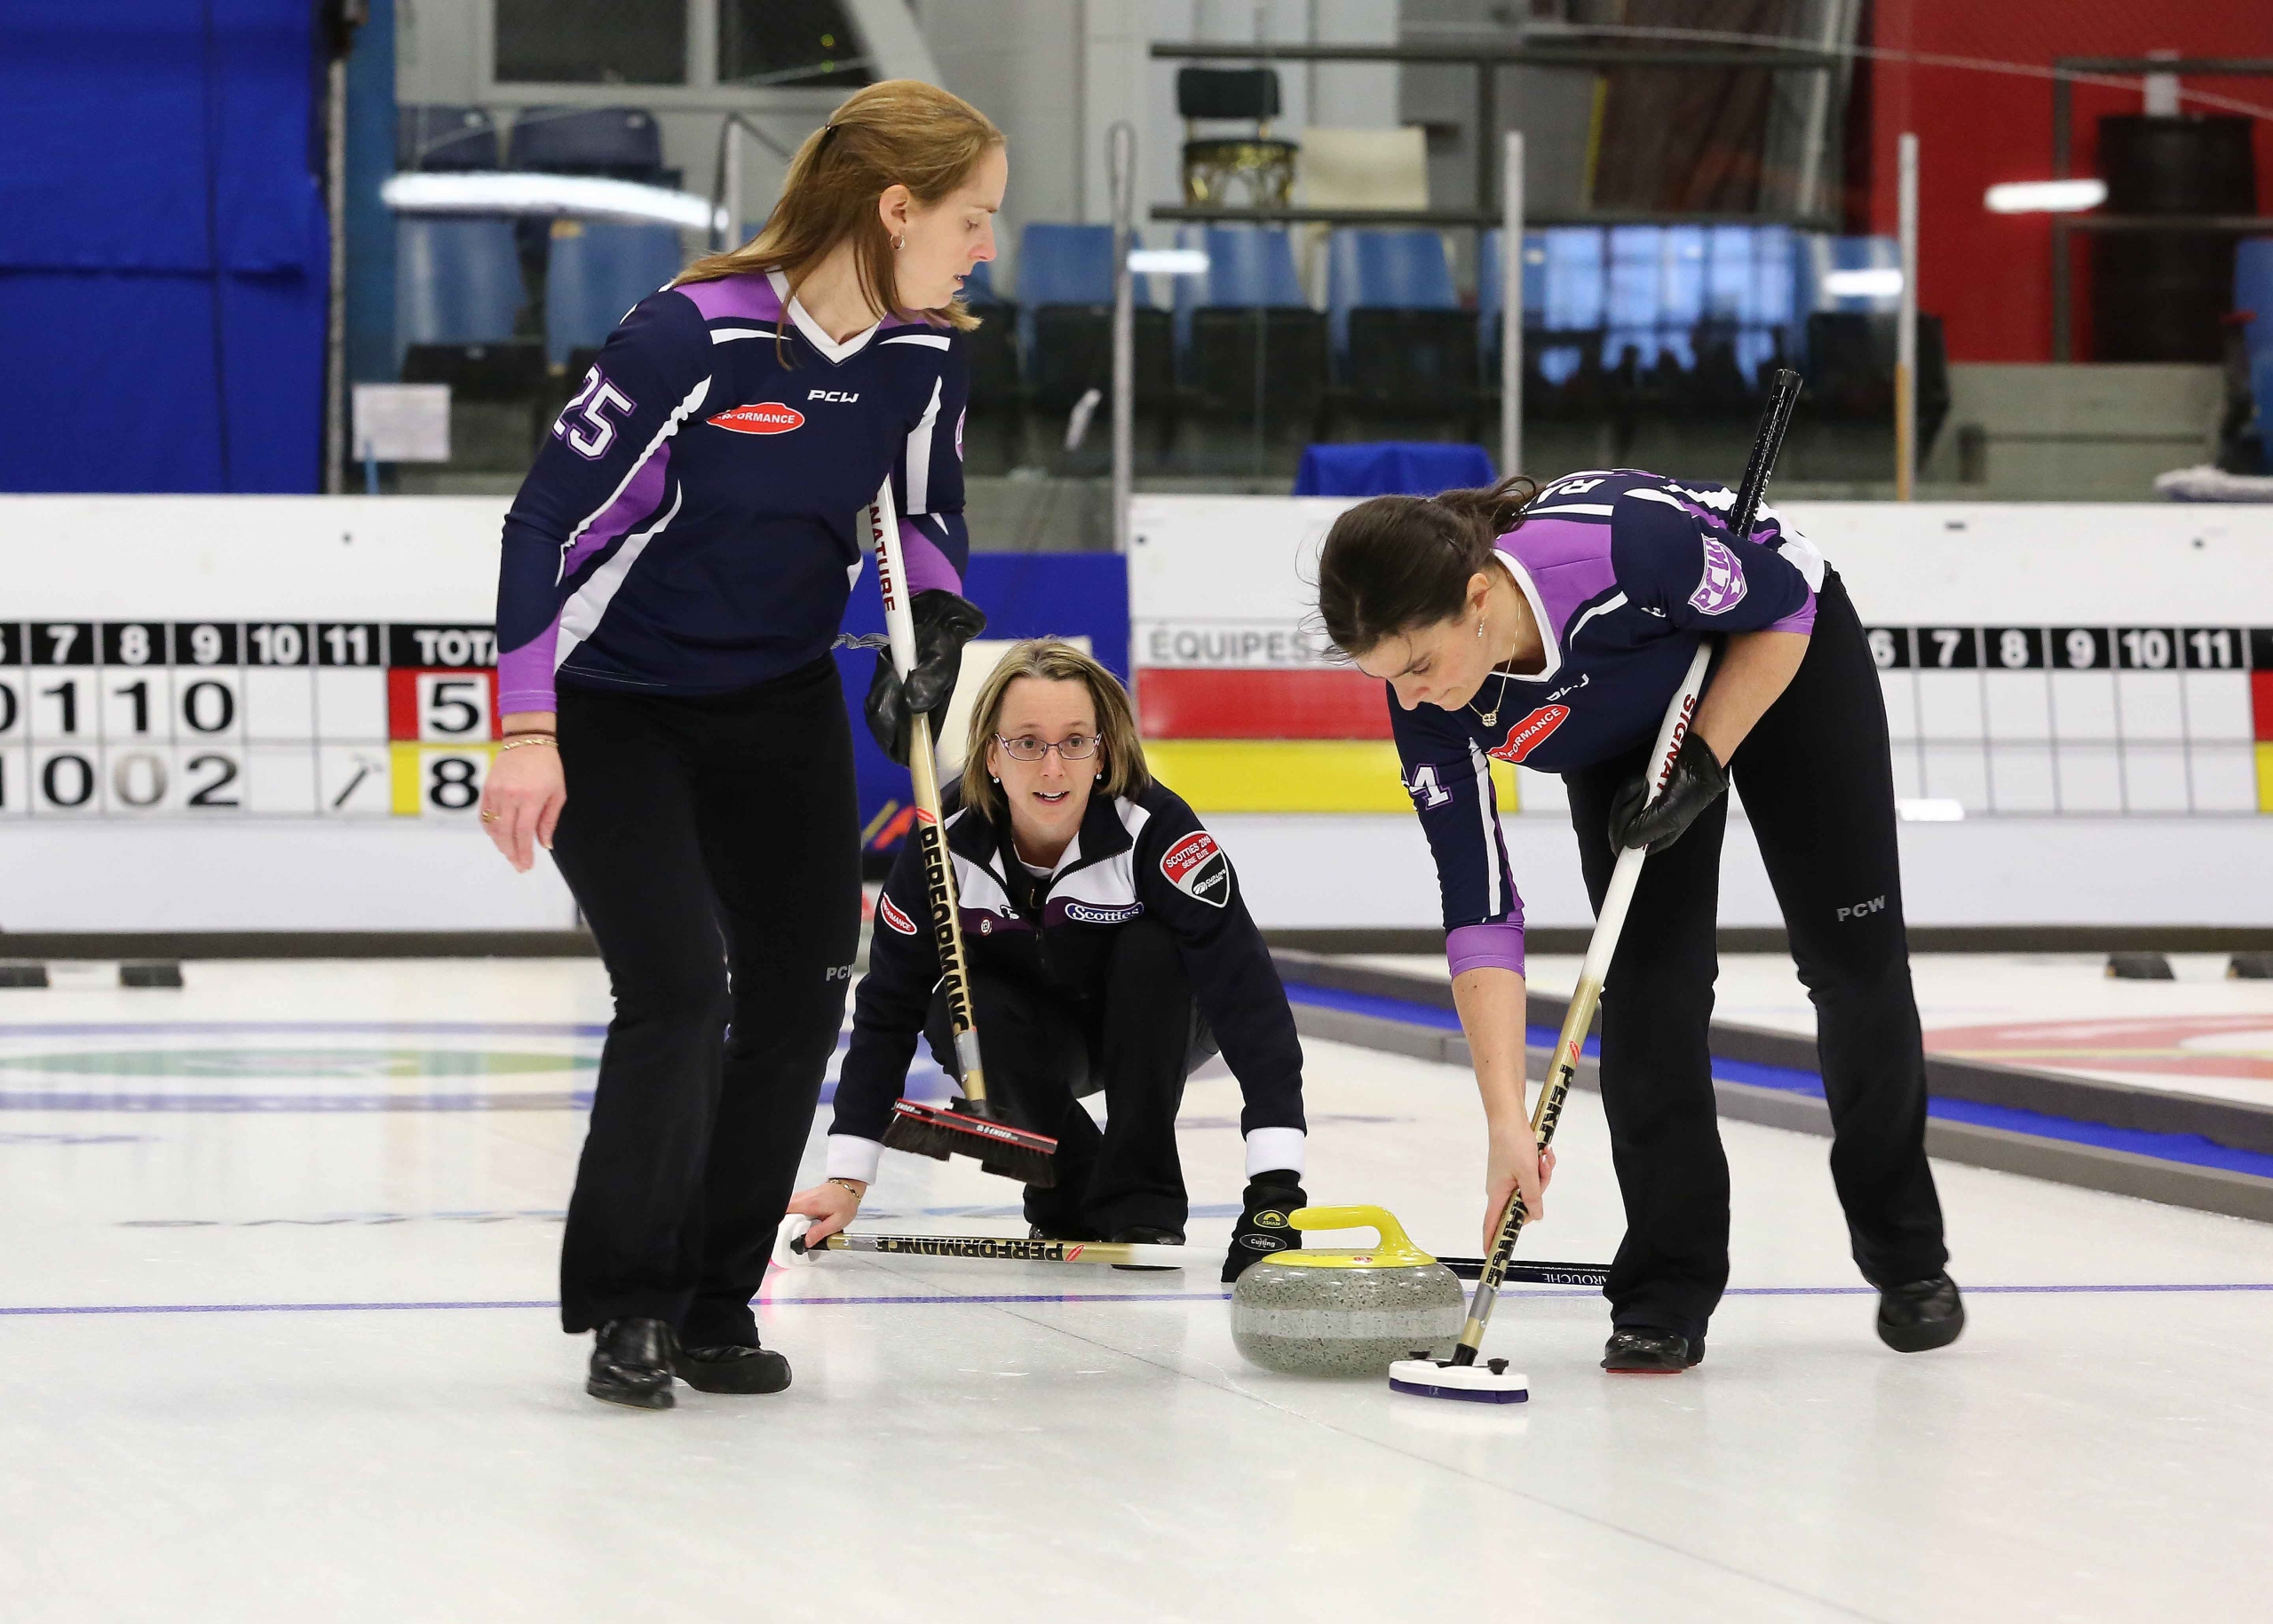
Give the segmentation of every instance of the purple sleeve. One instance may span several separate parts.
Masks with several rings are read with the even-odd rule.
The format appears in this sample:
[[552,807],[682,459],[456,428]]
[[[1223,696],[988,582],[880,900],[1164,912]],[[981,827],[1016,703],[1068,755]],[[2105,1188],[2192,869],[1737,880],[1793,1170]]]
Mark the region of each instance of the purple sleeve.
[[1806,601],[1802,607],[1763,629],[1771,631],[1794,632],[1802,635],[1811,635],[1817,611],[1817,596],[1810,590]]
[[1454,978],[1467,970],[1481,968],[1502,968],[1521,975],[1525,970],[1525,931],[1519,898],[1513,915],[1507,920],[1458,927],[1447,931],[1445,947],[1450,970]]
[[939,587],[960,594],[970,545],[964,517],[965,494],[962,457],[963,417],[968,396],[967,369],[960,335],[949,335],[940,369],[923,409],[906,440],[894,468],[895,492],[901,505],[901,538],[910,594]]
[[[901,519],[900,530],[905,573],[910,595],[936,587],[961,595],[962,574],[947,549],[956,542],[941,516],[926,515],[917,519]],[[967,537],[957,550],[967,557]],[[954,516],[959,527],[961,515]]]

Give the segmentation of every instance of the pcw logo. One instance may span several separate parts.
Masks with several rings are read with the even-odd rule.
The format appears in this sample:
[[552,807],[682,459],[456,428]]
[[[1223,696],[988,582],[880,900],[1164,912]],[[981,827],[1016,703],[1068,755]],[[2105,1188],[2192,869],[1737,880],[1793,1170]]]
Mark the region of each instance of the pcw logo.
[[1739,561],[1728,547],[1710,536],[1702,539],[1703,560],[1699,584],[1688,599],[1689,606],[1703,615],[1716,615],[1730,610],[1746,596],[1747,584]]
[[808,401],[818,400],[840,403],[854,403],[859,399],[858,392],[848,392],[814,389],[808,391]]
[[1851,918],[1858,919],[1882,911],[1887,904],[1887,897],[1882,894],[1861,903],[1849,907],[1840,907],[1836,912],[1836,922],[1844,922]]
[[1439,784],[1437,769],[1435,764],[1422,764],[1414,768],[1412,777],[1403,784],[1414,801],[1417,811],[1425,811],[1449,804],[1454,797]]

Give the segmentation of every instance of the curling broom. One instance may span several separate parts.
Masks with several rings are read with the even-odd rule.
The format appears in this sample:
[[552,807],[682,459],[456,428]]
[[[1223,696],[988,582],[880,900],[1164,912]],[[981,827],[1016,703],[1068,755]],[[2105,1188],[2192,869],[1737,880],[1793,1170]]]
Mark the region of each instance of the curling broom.
[[[954,1154],[975,1157],[985,1171],[1036,1186],[1054,1185],[1056,1138],[1022,1129],[1003,1119],[988,1103],[957,913],[954,875],[942,819],[935,749],[928,716],[911,717],[909,762],[915,805],[913,832],[923,858],[930,916],[953,1034],[962,1094],[945,1110],[903,1097],[898,1100],[882,1141],[886,1147],[945,1161]],[[877,566],[891,657],[903,681],[913,672],[918,657],[891,484],[888,475],[865,513]]]

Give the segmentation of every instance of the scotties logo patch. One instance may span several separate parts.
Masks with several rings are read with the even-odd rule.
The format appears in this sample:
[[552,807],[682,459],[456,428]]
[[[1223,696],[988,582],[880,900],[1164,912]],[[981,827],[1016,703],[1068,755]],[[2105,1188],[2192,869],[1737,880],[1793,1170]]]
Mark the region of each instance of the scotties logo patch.
[[1231,873],[1228,860],[1209,833],[1198,829],[1176,840],[1160,859],[1160,872],[1179,891],[1218,908],[1226,905],[1231,892]]

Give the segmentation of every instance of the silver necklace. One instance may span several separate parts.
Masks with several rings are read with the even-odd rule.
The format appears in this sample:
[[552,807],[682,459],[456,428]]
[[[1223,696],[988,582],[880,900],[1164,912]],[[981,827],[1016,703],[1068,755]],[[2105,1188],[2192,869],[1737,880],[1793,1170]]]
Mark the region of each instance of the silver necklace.
[[1488,728],[1496,725],[1501,705],[1504,703],[1506,691],[1505,685],[1511,674],[1496,667],[1492,674],[1499,677],[1500,685],[1492,709],[1488,711],[1477,710],[1474,701],[1469,701],[1469,708],[1477,714],[1483,725]]
[[[1505,685],[1510,673],[1496,665],[1492,673],[1500,678],[1500,686],[1491,711],[1477,710],[1472,698],[1467,707],[1476,714],[1485,727],[1496,726],[1500,708],[1504,702],[1506,690]],[[1477,635],[1480,641],[1485,635],[1485,618],[1479,614]]]

